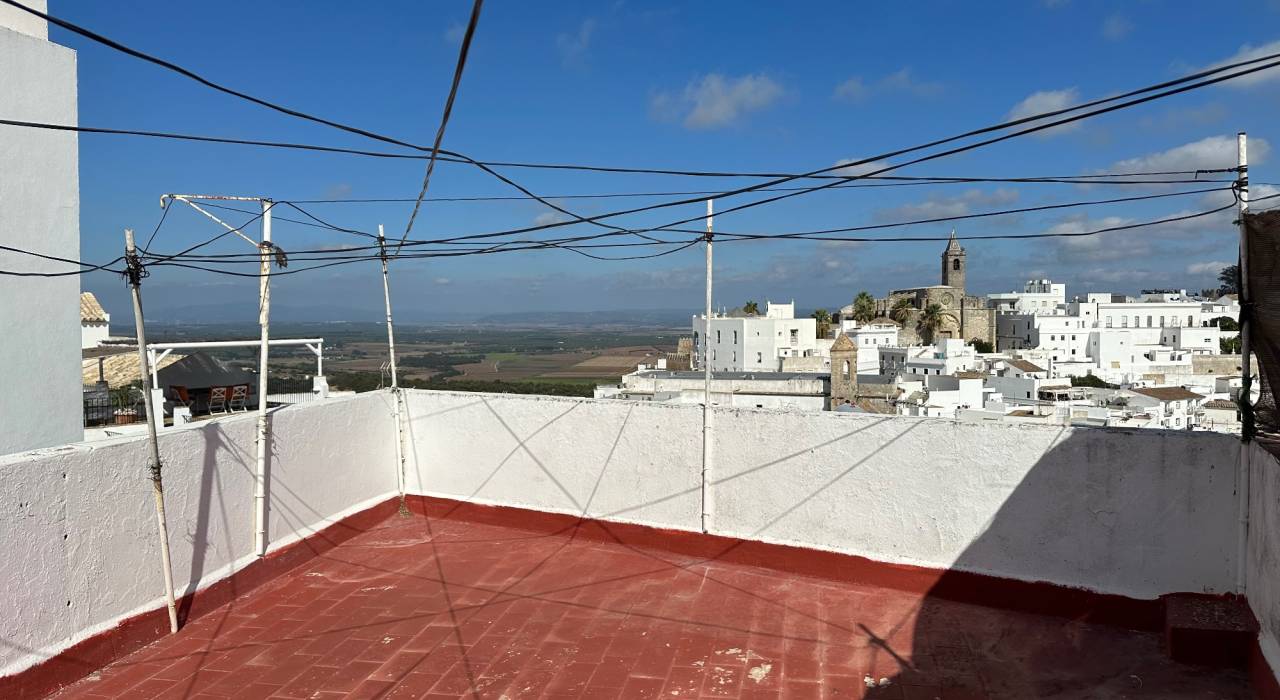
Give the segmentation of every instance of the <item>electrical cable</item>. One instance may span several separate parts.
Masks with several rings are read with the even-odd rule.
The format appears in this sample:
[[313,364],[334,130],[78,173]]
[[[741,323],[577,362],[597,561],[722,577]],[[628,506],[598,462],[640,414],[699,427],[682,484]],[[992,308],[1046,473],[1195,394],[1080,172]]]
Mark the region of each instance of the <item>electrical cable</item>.
[[[844,232],[885,229],[898,227],[1055,210],[1067,208],[1113,204],[1206,194],[1223,191],[1233,191],[1230,187],[1220,187],[1143,195],[1119,198],[1061,203],[949,216],[808,231],[768,234],[752,234],[728,232],[717,232],[716,236],[783,239]],[[554,243],[579,242],[626,234],[619,232],[613,232],[540,242]],[[201,256],[207,259],[233,259],[242,258],[244,262],[256,262],[260,259],[258,253],[233,253],[213,256]],[[436,245],[460,242],[445,238],[425,241],[410,241],[406,246]],[[330,249],[292,251],[292,256],[335,252]],[[347,247],[338,252],[357,252],[379,249],[373,245],[361,247]],[[701,231],[690,229],[668,229],[664,232],[702,235]],[[525,243],[535,243],[541,241],[505,241],[506,244]],[[225,207],[247,214],[249,211]],[[606,247],[618,247],[617,243]]]
[[474,0],[472,9],[462,41],[450,88],[428,162],[421,188],[407,223],[405,231],[401,238],[401,244],[406,239],[411,231],[422,204],[422,200],[426,195],[437,157],[453,107],[469,53],[470,48],[483,5],[483,0]]

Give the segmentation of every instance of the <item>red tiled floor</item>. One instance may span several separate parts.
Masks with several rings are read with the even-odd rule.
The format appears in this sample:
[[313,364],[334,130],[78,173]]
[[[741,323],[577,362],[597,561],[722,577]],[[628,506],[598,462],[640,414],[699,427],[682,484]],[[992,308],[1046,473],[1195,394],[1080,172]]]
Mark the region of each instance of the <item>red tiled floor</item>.
[[473,522],[413,516],[392,518],[226,606],[62,691],[58,698],[134,697],[215,698],[648,698],[938,698],[1053,697],[1248,698],[1245,674],[1180,666],[1164,658],[1157,635],[937,600],[903,592],[827,581],[619,544]]

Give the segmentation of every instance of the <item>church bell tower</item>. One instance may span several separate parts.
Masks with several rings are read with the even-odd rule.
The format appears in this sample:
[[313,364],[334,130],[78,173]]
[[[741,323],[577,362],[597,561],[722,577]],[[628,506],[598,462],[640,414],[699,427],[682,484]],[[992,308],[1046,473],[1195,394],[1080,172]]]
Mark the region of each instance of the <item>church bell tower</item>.
[[965,287],[965,278],[966,256],[965,249],[960,246],[953,229],[947,246],[942,255],[941,285],[958,288],[963,291]]

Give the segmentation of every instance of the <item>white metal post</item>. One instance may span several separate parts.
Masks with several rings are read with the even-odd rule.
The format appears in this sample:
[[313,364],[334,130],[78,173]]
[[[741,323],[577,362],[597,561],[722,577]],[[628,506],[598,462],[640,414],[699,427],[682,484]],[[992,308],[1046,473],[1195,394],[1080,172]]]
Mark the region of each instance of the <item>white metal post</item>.
[[178,623],[168,537],[159,446],[155,418],[155,403],[151,392],[152,388],[151,375],[149,371],[149,355],[145,337],[144,320],[140,294],[141,267],[137,259],[133,231],[128,228],[125,232],[128,275],[131,288],[141,376],[147,420],[151,456],[150,471],[157,519],[162,568],[171,633],[178,631]]
[[400,495],[400,515],[409,514],[405,501],[406,495],[406,469],[402,405],[403,401],[402,393],[398,385],[398,379],[392,315],[389,288],[388,260],[383,224],[378,224],[378,235],[381,265],[389,355],[389,366],[393,399],[393,416],[397,432],[395,446],[397,482]]
[[[1247,136],[1243,131],[1237,135],[1238,155],[1237,197],[1238,207],[1239,244],[1238,277],[1239,281],[1238,300],[1240,307],[1239,329],[1241,345],[1242,378],[1240,402],[1251,402],[1252,389],[1250,331],[1252,320],[1252,310],[1248,284],[1249,274],[1248,244],[1245,217],[1248,212],[1248,185]],[[1245,441],[1241,446],[1240,453],[1237,494],[1238,498],[1238,523],[1237,580],[1236,584],[1237,594],[1245,595],[1247,582],[1251,466],[1250,455],[1253,423],[1251,411],[1247,411],[1242,436]]]
[[712,379],[710,337],[712,311],[713,231],[713,200],[708,199],[707,204],[705,249],[706,265],[703,349],[704,389],[703,416],[703,444],[701,486],[701,530],[708,533],[711,495],[709,491],[709,483],[712,459],[712,414],[711,387]]
[[270,275],[273,252],[271,244],[271,209],[274,203],[264,198],[261,202],[262,210],[262,241],[259,245],[260,255],[260,348],[258,390],[258,411],[255,474],[255,553],[260,557],[265,556],[267,547],[266,528],[266,464],[269,432],[267,410],[269,342]]

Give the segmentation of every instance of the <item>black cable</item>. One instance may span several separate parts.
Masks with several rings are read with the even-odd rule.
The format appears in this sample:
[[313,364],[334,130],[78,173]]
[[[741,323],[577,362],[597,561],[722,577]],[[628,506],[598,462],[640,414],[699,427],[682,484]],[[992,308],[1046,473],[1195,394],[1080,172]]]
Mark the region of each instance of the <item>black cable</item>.
[[[209,143],[291,149],[392,159],[429,160],[429,155],[393,153],[298,143],[229,138],[156,131],[65,125],[0,118],[0,125],[81,133],[134,136]],[[478,166],[568,170],[722,178],[780,178],[849,180],[852,176],[821,174],[817,175],[771,172],[723,172],[560,164],[472,160],[442,147],[437,161]],[[910,176],[861,176],[859,180],[876,180],[929,181],[965,183],[996,182],[1055,182],[1057,178],[975,178]],[[1069,181],[1074,179],[1143,176],[1192,175],[1203,173],[1235,172],[1235,167],[1206,170],[1059,176]],[[396,199],[366,199],[292,200],[301,203],[356,202],[412,202],[413,198]],[[510,199],[524,199],[519,197],[455,198],[427,198],[423,201],[480,201]],[[648,193],[654,195],[717,194],[721,191],[707,191]],[[615,196],[607,195],[545,195],[553,199]],[[1198,179],[1169,181],[1175,183],[1203,181]],[[1164,184],[1165,180],[1153,182],[1140,184]],[[757,191],[768,191],[782,188],[762,188]],[[1094,184],[1125,184],[1095,182]],[[859,184],[863,188],[873,185]]]
[[[114,49],[176,72],[214,89],[283,113],[377,140],[426,152],[424,147],[287,108],[216,83],[180,66],[128,47],[77,25],[26,6],[14,0],[0,0],[5,3]],[[941,145],[965,138],[1045,119],[1185,83],[1242,66],[1260,63],[1280,57],[1278,53],[1221,66],[1117,95],[1065,108],[1014,120],[934,141],[918,146],[806,173],[804,178]],[[1025,134],[1034,132],[1205,86],[1280,65],[1276,62],[1167,92],[1025,130],[1012,134],[886,168],[871,174],[877,174],[908,165],[973,149]],[[790,177],[722,193],[719,198],[729,197],[800,178]],[[736,211],[807,193],[802,191],[745,204],[721,213]],[[619,212],[585,218],[575,216],[576,222],[559,222],[547,226],[575,223],[596,223],[600,220],[635,212]],[[652,208],[676,206],[691,202],[682,201],[656,205]],[[671,223],[666,226],[675,226],[698,220],[694,218]],[[497,177],[502,177],[489,168],[481,168]],[[560,208],[544,201],[550,208]],[[818,187],[808,191],[817,191],[824,188]]]
[[412,229],[423,200],[426,195],[437,157],[453,107],[483,4],[483,0],[474,0],[471,14],[462,41],[450,88],[428,162],[421,188],[401,239],[401,244],[407,238]]
[[[926,224],[957,221],[1086,206],[1113,204],[1210,193],[1232,191],[1228,188],[1213,188],[1088,201],[1082,201],[1018,208],[996,211],[896,222],[778,234],[744,234],[716,230],[715,236],[737,236],[766,237],[776,239],[801,238],[806,236],[880,229]],[[683,233],[700,233],[692,229],[667,228],[662,230]]]
[[[1280,66],[1280,60],[1271,63],[1127,101],[976,142],[953,148],[875,170],[867,175],[877,175],[897,169],[973,150],[1004,141],[1145,103],[1229,80],[1263,70]],[[991,132],[1033,120],[1038,120],[1062,113],[1113,100],[1118,98],[1105,98],[1078,106],[984,128],[964,134],[935,141],[928,145],[902,149],[841,166],[834,166],[813,172],[818,173],[852,165],[861,165],[957,140],[968,135]],[[830,188],[839,183],[833,182],[720,210],[718,216]],[[699,221],[704,217],[698,216],[677,221],[655,228],[657,230]],[[700,202],[696,199],[657,205],[653,208]],[[736,190],[729,194],[745,193],[757,190],[759,185]],[[764,183],[764,186],[778,184],[795,178],[786,178]],[[1151,91],[1148,87],[1118,97]],[[1185,82],[1185,78],[1173,82],[1178,83]]]
[[[717,232],[716,236],[784,239],[833,233],[883,229],[907,226],[1000,216],[1087,206],[1093,206],[1204,194],[1233,189],[1228,188],[1210,188],[1097,200],[1071,202],[960,215],[818,230],[776,234],[751,234],[728,232]],[[625,234],[621,232],[614,232],[545,241],[551,243],[581,242]],[[213,256],[201,256],[207,259],[211,258],[230,259],[244,258],[243,262],[257,262],[258,253],[235,253]],[[407,242],[407,247],[463,242],[446,238],[433,240]],[[377,250],[378,246],[347,247],[338,252],[356,252]],[[664,232],[702,235],[701,231],[690,229],[665,229]],[[335,252],[321,249],[294,251],[293,255],[302,255]],[[506,244],[538,242],[534,241],[505,241]],[[245,213],[251,213],[245,210],[231,209]],[[606,247],[617,247],[616,243]]]

